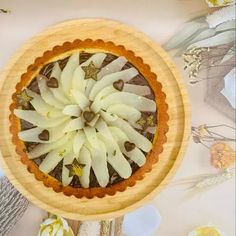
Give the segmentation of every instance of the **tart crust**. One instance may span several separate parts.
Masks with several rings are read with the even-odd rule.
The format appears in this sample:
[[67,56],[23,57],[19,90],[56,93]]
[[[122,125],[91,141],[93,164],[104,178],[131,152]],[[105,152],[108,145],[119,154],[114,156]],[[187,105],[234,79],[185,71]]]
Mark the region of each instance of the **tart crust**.
[[[105,42],[99,39],[97,40],[87,39],[83,41],[78,39],[73,42],[66,42],[60,46],[56,46],[51,50],[46,51],[41,57],[36,58],[35,62],[27,68],[27,72],[22,75],[20,81],[16,86],[16,90],[12,97],[12,103],[9,108],[10,110],[10,131],[12,135],[12,142],[15,144],[17,153],[20,157],[22,163],[26,165],[29,172],[33,173],[36,179],[43,182],[46,187],[51,187],[56,192],[62,192],[67,196],[73,195],[78,198],[84,197],[89,198],[97,197],[101,198],[107,195],[113,195],[117,192],[123,192],[127,187],[131,187],[135,185],[136,181],[141,180],[145,177],[145,173],[150,172],[154,164],[158,162],[159,158],[159,154],[163,151],[163,144],[167,141],[166,134],[168,130],[168,125],[167,123],[169,118],[167,112],[168,107],[165,101],[166,96],[162,89],[162,85],[157,80],[157,76],[151,71],[150,66],[143,62],[142,58],[135,56],[134,51],[126,50],[124,46],[120,45],[116,45],[112,42]],[[36,163],[28,158],[24,142],[18,138],[18,134],[21,128],[20,119],[15,116],[13,112],[16,107],[17,109],[17,101],[16,96],[21,92],[24,87],[28,86],[35,76],[45,64],[55,60],[61,55],[78,49],[81,50],[95,50],[108,52],[118,56],[125,56],[130,63],[135,66],[148,82],[155,95],[155,101],[157,105],[157,130],[154,137],[152,150],[146,155],[146,163],[130,176],[129,178],[118,183],[105,188],[99,187],[87,188],[75,188],[71,186],[63,186],[62,183],[53,177],[40,171]]]

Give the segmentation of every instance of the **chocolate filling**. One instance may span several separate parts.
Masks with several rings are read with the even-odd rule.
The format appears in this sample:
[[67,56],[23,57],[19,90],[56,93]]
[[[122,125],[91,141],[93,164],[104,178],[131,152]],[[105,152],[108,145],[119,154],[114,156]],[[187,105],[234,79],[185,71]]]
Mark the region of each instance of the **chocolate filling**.
[[[110,179],[108,186],[118,183],[124,179],[119,176],[108,162],[108,167]],[[63,161],[61,161],[49,174],[61,182],[62,180],[62,169]],[[128,82],[130,84],[145,85],[150,87],[147,81],[142,74],[139,73],[138,75]],[[53,62],[46,65],[41,69],[40,74],[50,78],[50,77],[54,62]],[[28,86],[29,89],[39,94],[40,93],[36,77],[34,78]],[[99,187],[99,184],[91,167],[90,178],[90,187]],[[108,53],[105,59],[103,62],[102,67],[105,66],[118,57],[112,54]],[[85,52],[80,52],[80,64],[84,62],[94,54]],[[149,112],[142,112],[142,118],[146,119],[149,116],[153,114],[155,127],[157,124],[157,112],[153,113]],[[35,127],[31,123],[27,122],[28,121],[21,120],[21,130],[25,130]],[[81,185],[78,177],[74,176],[70,185],[70,186],[78,188],[82,186]],[[143,130],[144,131],[136,130],[140,133],[146,137],[152,142],[154,137],[154,135]],[[61,69],[63,69],[68,61],[69,57],[57,61]],[[32,150],[38,143],[25,142],[25,145],[28,151]],[[139,166],[126,157],[130,164],[132,169],[133,174],[139,167]],[[46,156],[46,154],[32,160],[38,165],[40,164]],[[131,63],[127,62],[122,70],[134,67]],[[145,97],[150,99],[155,100],[154,93],[151,88],[151,94]],[[29,110],[34,110],[33,106],[30,106]]]

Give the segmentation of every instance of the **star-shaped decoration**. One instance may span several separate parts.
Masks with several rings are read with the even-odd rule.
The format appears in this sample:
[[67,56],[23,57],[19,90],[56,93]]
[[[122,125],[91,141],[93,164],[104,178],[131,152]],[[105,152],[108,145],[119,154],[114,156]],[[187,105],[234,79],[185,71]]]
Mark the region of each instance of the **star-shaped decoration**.
[[65,166],[69,171],[69,177],[75,176],[75,175],[79,177],[82,176],[83,172],[83,167],[85,167],[85,165],[78,162],[79,161],[75,158],[72,163],[72,164],[65,165]]
[[23,90],[20,94],[17,95],[17,104],[23,108],[28,109],[30,105],[29,103],[33,98],[28,95],[26,91],[27,90]]
[[88,79],[92,79],[96,81],[97,81],[97,75],[100,71],[100,68],[96,68],[96,67],[92,61],[91,61],[88,66],[82,66],[83,71],[84,69],[85,75],[85,80]]
[[154,121],[154,117],[153,115],[149,115],[145,120],[142,116],[136,123],[138,124],[144,129],[145,129],[150,126],[150,127],[154,127],[155,125]]

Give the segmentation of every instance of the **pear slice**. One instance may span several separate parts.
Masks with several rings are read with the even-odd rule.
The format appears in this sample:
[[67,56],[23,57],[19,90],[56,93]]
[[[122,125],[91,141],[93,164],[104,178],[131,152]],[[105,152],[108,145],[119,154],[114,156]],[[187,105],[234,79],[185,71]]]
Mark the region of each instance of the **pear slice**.
[[150,88],[147,86],[138,85],[132,84],[124,84],[123,90],[122,91],[135,94],[141,96],[145,96],[150,94],[151,92]]
[[106,149],[104,143],[102,142],[98,139],[95,139],[98,141],[96,146],[100,147],[98,149],[93,146],[88,142],[85,143],[85,146],[89,151],[91,155],[91,159],[92,161],[91,165],[95,174],[96,178],[98,182],[101,187],[106,187],[109,181],[109,176],[107,164]]
[[112,86],[108,86],[104,88],[96,95],[96,96],[91,106],[91,110],[93,110],[96,114],[101,108],[101,103],[102,105],[101,100],[103,99],[110,94],[115,93],[113,92],[117,92],[117,90]]
[[129,106],[125,104],[114,104],[116,105],[112,105],[107,108],[107,112],[112,114],[116,114],[119,117],[129,121],[135,122],[141,118],[141,112],[135,108],[131,106]]
[[86,140],[86,138],[83,130],[78,130],[74,138],[73,145],[73,150],[76,155],[78,155],[80,152],[80,150]]
[[138,95],[125,92],[117,92],[111,94],[102,100],[101,101],[102,105],[101,106],[102,109],[106,109],[110,106],[115,104],[119,104],[122,103],[133,107],[140,111],[147,112],[155,112],[156,110],[156,104],[154,101]]
[[129,69],[128,69],[121,71],[115,73],[109,74],[105,76],[95,84],[89,95],[89,99],[92,101],[93,101],[98,93],[104,88],[108,86],[113,84],[115,81],[122,80],[125,82],[129,81],[130,80],[138,74],[138,72],[135,68],[131,68]]
[[129,178],[131,176],[132,172],[132,170],[129,163],[122,154],[119,148],[119,147],[113,138],[111,139],[106,138],[105,135],[100,132],[98,134],[99,139],[104,143],[106,150],[107,156],[107,160],[114,169],[119,175],[121,177],[125,179]]
[[140,167],[145,164],[146,160],[146,158],[142,151],[140,151],[136,146],[133,150],[129,152],[127,152],[124,146],[124,144],[126,141],[130,141],[129,139],[124,132],[120,129],[116,127],[111,127],[113,126],[109,127],[110,130],[112,135],[118,144],[122,153],[123,153],[133,161]]
[[108,124],[120,128],[128,137],[130,141],[136,145],[136,147],[137,147],[146,152],[148,152],[150,151],[152,147],[152,143],[144,136],[142,135],[138,132],[127,122],[122,119],[118,118],[114,121],[112,121],[103,116],[103,117]]
[[39,168],[42,172],[47,173],[51,172],[65,156],[70,152],[71,148],[70,142],[68,141],[65,145],[59,148],[57,148],[54,150],[50,151],[42,162],[39,166]]
[[66,94],[68,94],[72,86],[72,82],[73,74],[75,70],[79,65],[79,61],[80,53],[78,52],[74,52],[70,57],[66,65],[61,73],[60,79],[62,86],[63,89]]
[[75,119],[70,120],[63,130],[64,133],[69,132],[81,129],[84,127],[84,120],[80,117]]
[[72,81],[72,85],[73,89],[77,90],[84,94],[85,93],[85,89],[88,81],[84,80],[85,73],[82,68],[82,66],[88,66],[91,61],[92,61],[97,68],[100,68],[106,56],[106,54],[104,53],[96,53],[86,61],[76,68],[76,69],[73,74]]
[[66,144],[70,138],[74,136],[74,134],[75,133],[71,132],[65,135],[60,139],[55,142],[51,143],[46,143],[37,145],[33,150],[28,153],[28,157],[31,159],[37,158],[38,157],[49,152]]
[[65,124],[68,122],[65,122],[60,125],[52,128],[47,129],[49,132],[49,139],[48,141],[44,141],[38,138],[39,134],[45,129],[37,127],[28,130],[20,131],[18,135],[21,140],[27,142],[45,143],[51,143],[56,141],[61,138],[64,134],[63,129],[65,126]]
[[87,148],[84,146],[82,146],[79,157],[79,161],[80,163],[86,165],[83,168],[82,172],[82,176],[79,177],[80,182],[83,188],[89,188],[90,178],[90,173],[92,161],[91,160],[91,155]]
[[61,109],[65,106],[55,98],[49,87],[47,87],[46,82],[47,81],[43,78],[39,79],[38,80],[38,84],[40,91],[42,99],[48,104],[57,108]]
[[45,128],[54,127],[59,125],[67,120],[68,120],[68,118],[67,116],[63,116],[49,119],[42,116],[38,113],[35,111],[29,110],[25,110],[15,109],[14,112],[15,115],[19,118],[29,122],[30,123],[41,128]]
[[69,176],[69,169],[65,166],[71,164],[72,164],[73,160],[74,160],[75,156],[72,150],[70,150],[70,152],[66,154],[63,158],[62,176],[62,182],[63,186],[68,186],[71,182],[73,178],[73,176]]
[[84,94],[79,91],[73,89],[72,91],[71,89],[71,93],[75,100],[78,104],[83,111],[86,107],[88,107],[90,103],[88,99]]
[[101,69],[102,70],[98,73],[97,78],[98,76],[98,80],[102,79],[103,77],[109,74],[117,72],[121,70],[127,62],[127,59],[125,57],[121,56],[122,57],[119,57],[111,62]]
[[69,105],[65,106],[62,112],[66,115],[72,116],[79,117],[81,113],[81,109],[80,109],[79,105]]

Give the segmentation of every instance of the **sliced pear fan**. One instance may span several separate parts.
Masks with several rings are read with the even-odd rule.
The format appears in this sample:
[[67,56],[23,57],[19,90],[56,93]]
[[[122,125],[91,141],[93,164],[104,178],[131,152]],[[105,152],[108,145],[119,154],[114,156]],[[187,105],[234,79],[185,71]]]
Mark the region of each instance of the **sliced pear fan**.
[[63,104],[56,99],[50,89],[46,84],[46,80],[42,78],[40,79],[38,79],[38,85],[40,90],[41,96],[46,103],[57,108],[61,109],[65,106]]
[[100,72],[99,72],[97,76],[98,80],[99,80],[106,75],[120,71],[124,66],[127,63],[127,59],[125,57],[121,56],[122,57],[119,57],[105,66],[105,67],[102,68]]
[[146,160],[146,158],[142,151],[140,150],[136,147],[132,151],[128,152],[125,149],[124,144],[126,141],[130,141],[129,139],[124,132],[120,129],[116,127],[109,127],[112,134],[112,135],[118,144],[122,153],[123,153],[133,161],[139,166],[141,166],[145,164]]
[[80,182],[83,188],[89,188],[90,178],[90,173],[92,161],[91,160],[91,155],[87,148],[84,146],[82,146],[79,157],[79,161],[80,163],[86,165],[83,168],[82,172],[82,176],[79,177]]
[[69,117],[65,116],[49,119],[44,117],[35,111],[29,110],[25,110],[15,109],[14,112],[15,115],[19,118],[29,122],[30,123],[41,128],[45,128],[54,127],[59,125],[67,120],[69,119],[67,118]]
[[123,104],[114,104],[116,105],[112,105],[107,108],[107,112],[112,114],[116,114],[117,116],[126,120],[135,122],[141,118],[141,112],[133,107]]
[[92,167],[98,182],[101,187],[106,187],[109,181],[109,176],[107,164],[106,149],[104,144],[99,140],[98,141],[99,149],[96,148],[91,146],[90,143],[86,142],[85,145],[85,146],[90,152],[91,153]]
[[106,97],[105,99],[101,100],[102,105],[101,106],[102,109],[107,109],[109,106],[122,103],[133,107],[139,110],[139,111],[150,112],[155,112],[156,110],[156,104],[154,101],[138,95],[124,92],[116,92]]
[[147,86],[138,85],[130,84],[124,84],[124,87],[122,91],[125,92],[131,93],[141,96],[145,96],[150,94],[151,92],[150,88]]
[[115,73],[109,74],[105,76],[95,84],[89,95],[89,99],[92,101],[93,101],[98,93],[104,88],[108,86],[113,84],[115,81],[122,80],[125,82],[127,82],[137,75],[138,73],[138,72],[135,68],[131,68],[129,69],[128,69],[121,71]]
[[60,79],[64,92],[68,94],[72,86],[72,82],[73,74],[75,70],[79,65],[79,61],[80,53],[78,52],[76,52],[72,54],[69,59],[61,74]]
[[62,137],[62,138],[55,142],[51,143],[42,144],[38,144],[33,150],[28,153],[29,158],[32,159],[36,158],[51,151],[52,150],[60,147],[66,143],[68,142],[69,138],[73,137],[75,133],[71,132]]

